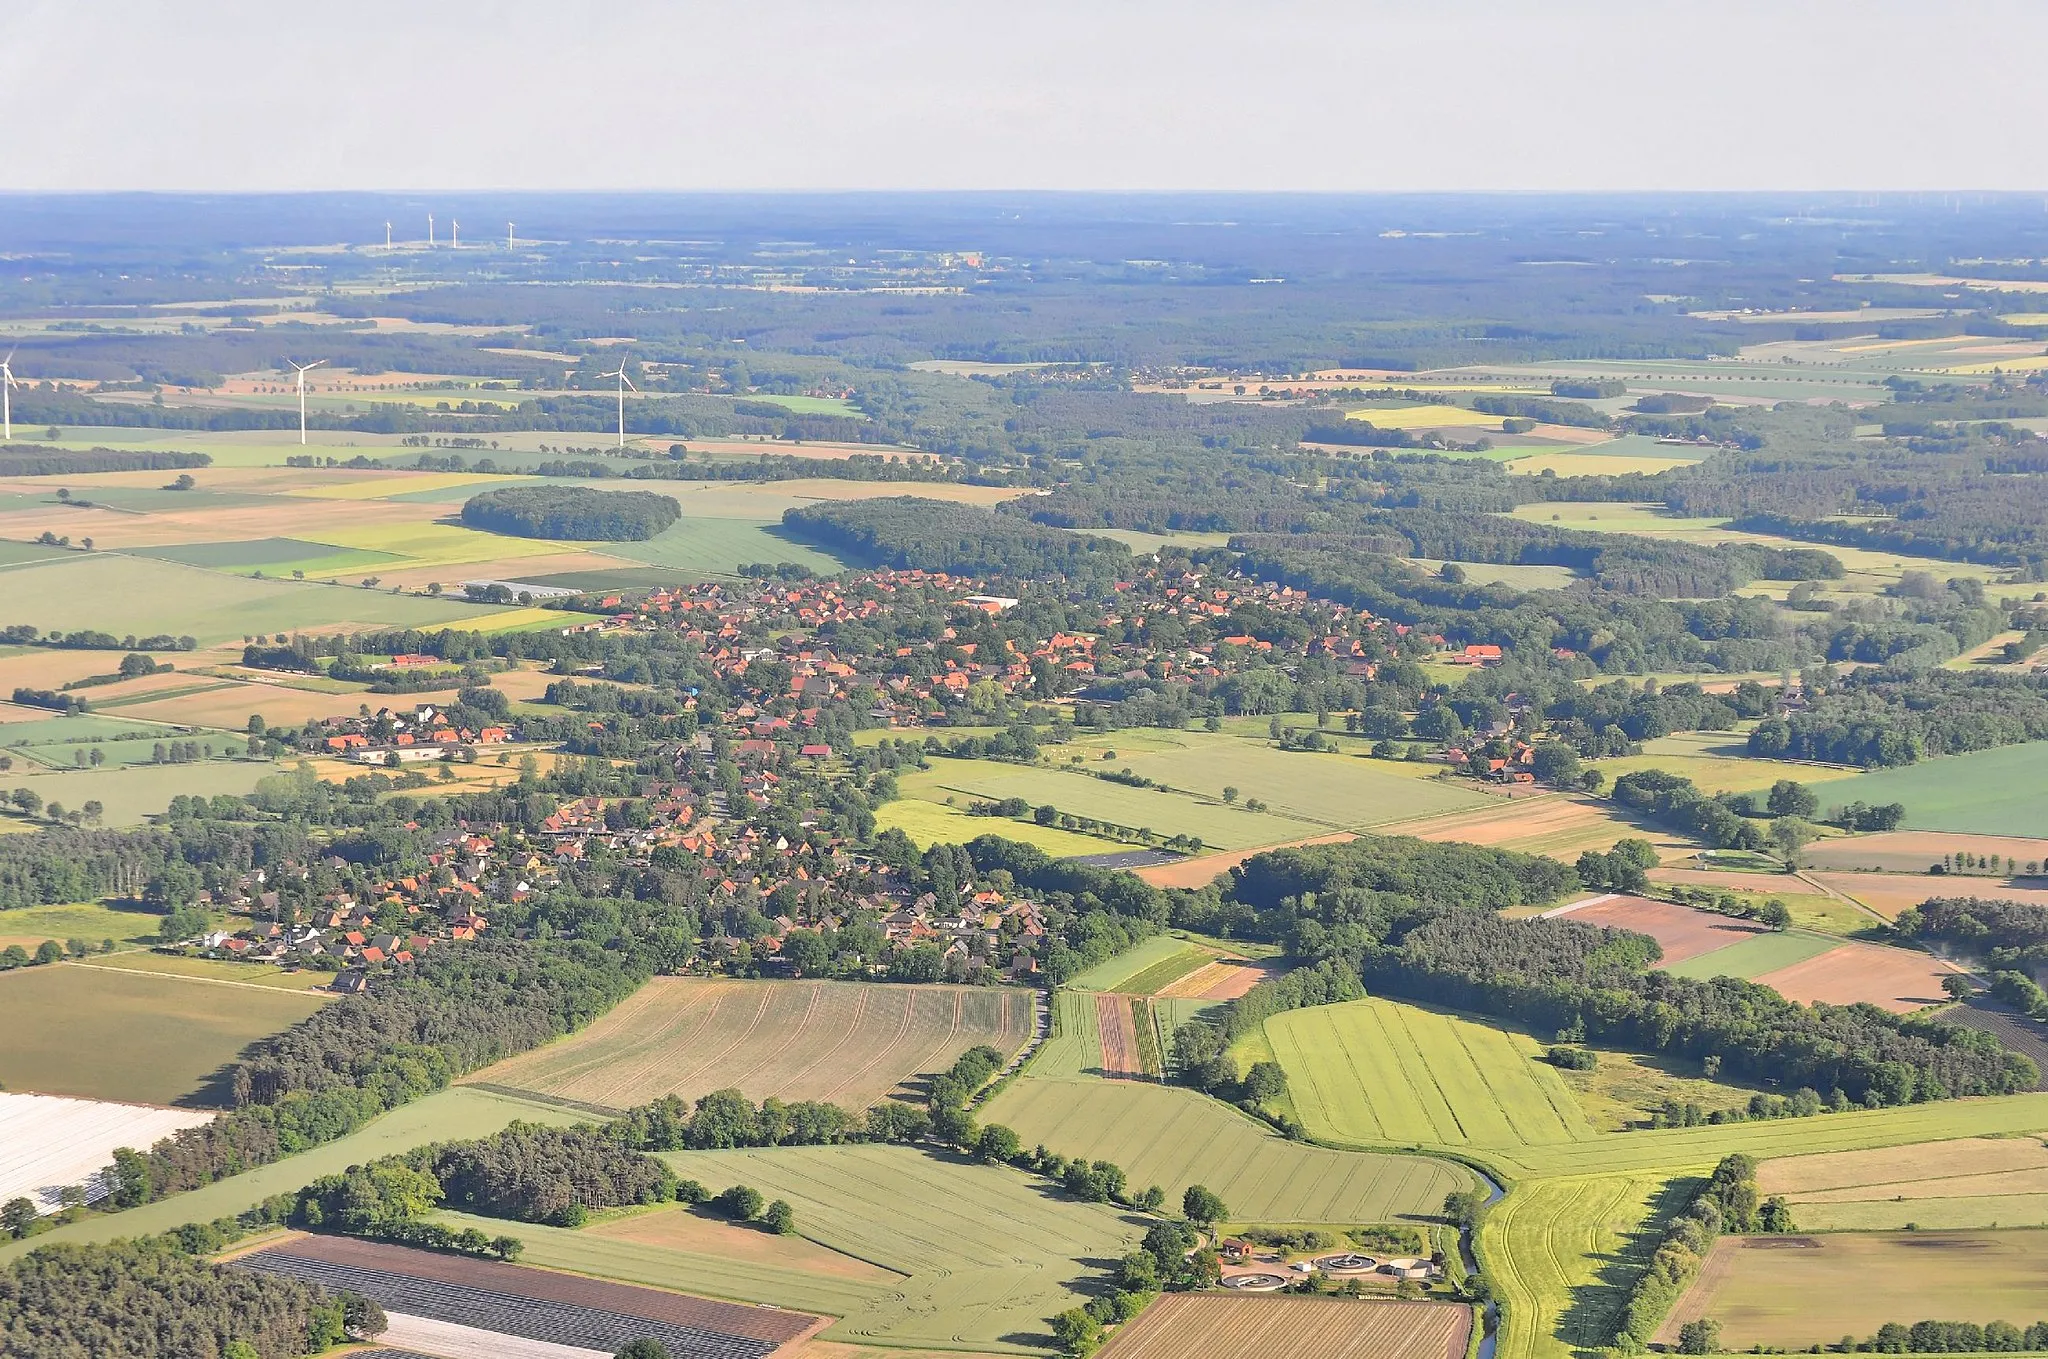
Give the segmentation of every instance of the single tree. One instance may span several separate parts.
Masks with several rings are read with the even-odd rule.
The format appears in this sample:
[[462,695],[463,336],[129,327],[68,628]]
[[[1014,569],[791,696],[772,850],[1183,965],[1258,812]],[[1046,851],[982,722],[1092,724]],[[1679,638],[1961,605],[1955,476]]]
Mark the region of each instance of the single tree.
[[1211,1226],[1227,1217],[1228,1211],[1224,1201],[1211,1190],[1201,1184],[1191,1184],[1184,1193],[1182,1207],[1184,1215],[1189,1221],[1205,1227]]

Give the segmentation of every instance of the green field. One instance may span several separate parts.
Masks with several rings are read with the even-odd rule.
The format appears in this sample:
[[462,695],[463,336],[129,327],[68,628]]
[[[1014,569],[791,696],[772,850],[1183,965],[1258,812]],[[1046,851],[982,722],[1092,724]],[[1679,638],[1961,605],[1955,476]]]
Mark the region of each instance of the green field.
[[288,1027],[316,1011],[324,999],[284,990],[221,986],[204,981],[64,963],[20,969],[0,977],[0,1086],[10,1090],[165,1105],[202,1096],[210,1077],[251,1042]]
[[2035,1230],[1838,1234],[1795,1238],[1797,1249],[1755,1238],[1723,1237],[1700,1281],[1673,1310],[1674,1323],[1705,1315],[1722,1323],[1722,1343],[1730,1350],[1758,1345],[1800,1348],[1834,1342],[1846,1334],[1865,1339],[1886,1322],[1910,1323],[1929,1318],[1983,1323],[2001,1319],[2024,1326],[2040,1318],[2048,1302],[2048,1237]]
[[335,974],[308,969],[289,971],[273,964],[181,955],[144,950],[132,950],[86,960],[96,967],[175,977],[191,978],[288,991],[313,991],[328,989]]
[[149,912],[119,910],[97,904],[71,904],[0,910],[0,948],[19,941],[32,953],[36,943],[46,939],[83,939],[96,948],[103,939],[112,938],[119,944],[155,942],[160,917]]
[[472,1089],[457,1088],[437,1092],[387,1113],[349,1136],[201,1188],[120,1213],[99,1214],[24,1241],[0,1242],[0,1264],[29,1250],[63,1242],[88,1243],[160,1233],[189,1222],[202,1222],[239,1213],[273,1195],[294,1191],[322,1176],[432,1142],[485,1137],[500,1130],[516,1119],[559,1127],[589,1121],[589,1116]]
[[1146,827],[1162,835],[1181,833],[1198,836],[1208,848],[1245,849],[1292,842],[1329,833],[1327,825],[1264,812],[1256,813],[1178,793],[1132,788],[1075,773],[982,760],[962,760],[934,757],[931,768],[900,780],[904,794],[941,802],[949,794],[961,801],[1021,797],[1034,806],[1050,804],[1067,813],[1137,829]]
[[[1691,779],[1702,793],[1763,791],[1782,779],[1808,784],[1831,784],[1853,777],[1855,771],[1849,768],[1748,757],[1744,737],[1725,733],[1682,733],[1646,741],[1641,754],[1594,761],[1611,780],[1639,770],[1653,769]],[[1830,786],[1819,791],[1824,807],[1839,800],[1839,786]]]
[[1537,1060],[1542,1050],[1532,1039],[1443,1014],[1377,999],[1297,1009],[1268,1019],[1264,1033],[1286,1073],[1293,1105],[1312,1136],[1343,1142],[1507,1148],[1579,1141],[1596,1137],[1578,1103],[1554,1068]]
[[[1020,1172],[898,1146],[849,1145],[665,1154],[678,1173],[716,1191],[740,1182],[794,1205],[799,1232],[821,1245],[908,1276],[894,1288],[876,1289],[824,1334],[834,1340],[1028,1353],[1053,1348],[1046,1319],[1086,1299],[1078,1286],[1137,1244],[1145,1219],[1071,1198]],[[809,1283],[778,1301],[800,1308],[815,1294]]]
[[1190,963],[1174,975],[1183,975],[1214,955],[1207,950],[1198,948],[1172,934],[1160,934],[1149,937],[1130,949],[1076,976],[1065,985],[1067,990],[1116,992],[1137,990],[1130,983],[1139,976],[1164,965]]
[[1837,937],[1798,930],[1758,934],[1724,948],[1690,958],[1664,969],[1673,975],[1702,980],[1720,976],[1751,979],[1818,955],[1842,944]]
[[478,1083],[623,1110],[673,1093],[689,1100],[723,1087],[737,1087],[753,1099],[822,1100],[860,1111],[907,1089],[917,1078],[945,1070],[966,1048],[985,1043],[1009,1055],[1020,1049],[1033,1033],[1032,994],[1021,989],[802,980],[750,980],[658,977],[587,1027],[547,1045],[474,1073]]
[[1026,820],[972,816],[965,810],[915,796],[904,796],[876,810],[876,830],[899,829],[922,849],[936,843],[964,844],[980,836],[992,834],[1033,846],[1057,857],[1075,857],[1121,852],[1133,847],[1126,844],[1053,827],[1045,827]]
[[1187,1088],[1079,1076],[1041,1076],[1036,1062],[1027,1076],[1014,1082],[982,1109],[983,1120],[1012,1126],[1028,1146],[1041,1143],[1060,1154],[1110,1160],[1125,1169],[1134,1185],[1159,1184],[1176,1203],[1189,1183],[1203,1183],[1223,1197],[1235,1222],[1361,1223],[1436,1217],[1447,1193],[1471,1187],[1470,1173],[1451,1163],[1426,1157],[1339,1151],[1286,1141],[1253,1119]]
[[2032,742],[1962,755],[1929,759],[1907,767],[1862,774],[1824,789],[1823,806],[1859,801],[1876,804],[1899,802],[1906,807],[1904,826],[1909,829],[2019,836],[2048,835],[2048,742]]
[[325,560],[336,555],[346,555],[360,560],[337,564],[336,569],[356,564],[367,566],[397,559],[392,554],[358,550],[348,554],[339,554],[327,544],[299,539],[274,537],[247,541],[197,543],[151,548],[128,549],[131,555],[210,569],[231,570],[250,568],[267,568],[269,574],[288,574],[292,566],[311,560]]
[[746,563],[792,563],[806,566],[824,575],[842,570],[849,563],[783,534],[778,521],[759,522],[735,518],[684,518],[657,536],[646,541],[608,543],[604,549],[611,554],[650,565],[707,575],[730,575]]
[[276,771],[276,765],[266,760],[219,760],[167,765],[142,764],[94,770],[53,771],[37,775],[27,784],[48,801],[58,802],[69,808],[81,807],[88,800],[99,800],[104,806],[103,821],[109,827],[136,826],[167,808],[172,797],[182,794],[210,797],[222,793],[241,795],[251,791],[259,779]]
[[253,579],[112,553],[92,553],[8,573],[7,601],[0,604],[0,623],[28,623],[47,631],[98,629],[113,633],[191,635],[202,644],[236,639],[257,632],[275,632],[344,622],[412,627],[485,619],[491,611],[456,602],[311,583]]
[[1611,1347],[1632,1286],[1655,1245],[1643,1229],[1646,1219],[1674,1214],[1683,1204],[1661,1174],[1623,1175],[1550,1180],[1518,1187],[1482,1219],[1477,1242],[1481,1264],[1503,1305],[1497,1353],[1517,1359],[1577,1359]]
[[1173,749],[1119,751],[1118,760],[1100,762],[1104,768],[1125,768],[1181,791],[1219,800],[1225,787],[1237,787],[1241,798],[1259,798],[1283,815],[1330,830],[1356,829],[1484,806],[1491,800],[1472,785],[1419,779],[1385,771],[1385,765],[1353,755],[1287,752],[1261,742],[1186,732]]

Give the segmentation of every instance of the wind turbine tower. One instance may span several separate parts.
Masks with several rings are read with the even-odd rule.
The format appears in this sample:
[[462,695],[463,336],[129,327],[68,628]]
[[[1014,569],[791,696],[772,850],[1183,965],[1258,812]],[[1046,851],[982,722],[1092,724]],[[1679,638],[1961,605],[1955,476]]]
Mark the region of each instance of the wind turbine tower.
[[618,378],[618,448],[623,450],[624,443],[623,402],[624,393],[629,387],[638,394],[638,390],[626,374],[622,355],[620,368],[613,373],[602,374],[599,376],[610,376]]
[[392,223],[388,220],[385,224],[386,234],[386,248],[388,252],[392,247]]
[[430,250],[435,244],[435,233],[434,218],[431,212],[427,217],[429,228],[429,240],[428,242]]
[[515,249],[514,223],[508,221],[507,228],[507,248],[509,253]]
[[287,359],[296,370],[296,376],[300,421],[300,440],[302,447],[307,443],[306,412],[306,394],[305,373],[324,364],[325,360],[317,360],[310,364],[302,365]]
[[451,218],[451,249],[459,249],[459,221]]
[[4,359],[0,359],[0,437],[11,442],[11,390],[18,385],[11,371],[11,360],[15,351],[10,350]]

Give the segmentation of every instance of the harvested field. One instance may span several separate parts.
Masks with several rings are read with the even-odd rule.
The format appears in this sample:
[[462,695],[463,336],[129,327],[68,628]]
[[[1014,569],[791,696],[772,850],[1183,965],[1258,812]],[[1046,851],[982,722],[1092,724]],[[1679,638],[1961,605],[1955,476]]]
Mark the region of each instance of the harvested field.
[[501,1062],[470,1077],[472,1083],[524,1090],[610,1108],[627,1108],[670,1093],[692,1099],[715,1088],[738,1087],[751,1098],[815,1099],[860,1109],[903,1090],[912,1077],[944,1070],[964,1050],[981,1042],[1014,1054],[1032,1033],[1031,993],[1025,990],[821,981],[745,981],[663,977],[654,979],[597,1022],[542,1049]]
[[86,1185],[88,1201],[102,1197],[105,1191],[98,1178],[111,1162],[113,1150],[122,1147],[147,1147],[182,1128],[197,1126],[211,1121],[210,1113],[17,1093],[0,1093],[0,1202],[26,1197],[44,1214],[63,1207],[58,1193],[63,1186]]
[[1887,871],[1920,875],[1950,853],[1967,852],[1981,858],[1994,854],[2025,861],[2048,861],[2048,838],[1921,831],[1897,831],[1862,835],[1831,837],[1815,843],[1802,852],[1807,861],[1821,868]]
[[778,1236],[678,1205],[672,1205],[584,1228],[587,1235],[696,1254],[708,1255],[858,1282],[889,1286],[903,1278],[897,1272],[831,1249],[800,1236]]
[[1198,1353],[1210,1359],[1459,1359],[1465,1352],[1471,1324],[1470,1308],[1456,1304],[1178,1293],[1161,1296],[1137,1318],[1120,1329],[1103,1353],[1109,1359],[1177,1359]]
[[1894,920],[1903,911],[1934,897],[1978,896],[2018,901],[2048,908],[2048,887],[2036,885],[2016,886],[2003,878],[1953,875],[1866,873],[1812,873],[1806,875],[1846,896],[1852,897],[1888,920]]
[[[1194,857],[1175,862],[1148,866],[1135,870],[1135,876],[1154,886],[1164,888],[1201,888],[1265,849],[1258,848]],[[1265,848],[1277,848],[1342,842],[1357,838],[1348,832],[1320,836]],[[1403,828],[1401,833],[1412,833]]]
[[1842,1005],[1865,1001],[1895,1013],[1905,1013],[1929,1006],[1949,1003],[1941,979],[1958,971],[1932,956],[1918,951],[1855,943],[1850,943],[1779,969],[1754,976],[1750,979],[1773,988],[1788,999],[1807,1003],[1820,1002]]
[[1630,895],[1611,895],[1582,906],[1549,913],[1564,914],[1581,923],[1635,931],[1655,938],[1663,950],[1663,964],[1667,966],[1704,955],[1765,933],[1762,927],[1718,914]]
[[1666,858],[1690,852],[1692,845],[1667,831],[1631,820],[1609,802],[1575,795],[1542,794],[1507,800],[1477,811],[1396,823],[1382,831],[1437,842],[1455,841],[1549,856],[1570,862],[1587,849],[1607,852],[1620,838],[1648,838]]
[[653,1335],[676,1353],[703,1359],[756,1359],[811,1330],[821,1319],[807,1314],[710,1300],[497,1262],[410,1249],[352,1238],[305,1236],[239,1258],[233,1267],[285,1275],[360,1293],[397,1312],[549,1342],[613,1351],[639,1336]]
[[285,990],[231,986],[185,978],[61,963],[0,974],[0,1087],[83,1098],[163,1105],[202,1097],[210,1077],[252,1041],[271,1035],[314,1013],[327,997]]
[[1725,1237],[1716,1243],[1697,1282],[1674,1308],[1658,1338],[1670,1339],[1684,1322],[1704,1316],[1720,1321],[1724,1346],[1732,1351],[1758,1345],[1803,1349],[1815,1343],[1832,1344],[1846,1334],[1867,1337],[1887,1322],[1911,1323],[1926,1318],[1983,1322],[2036,1318],[2048,1289],[2048,1253],[2038,1232],[1969,1231],[1774,1237]]
[[2043,1176],[2039,1190],[2048,1193],[2048,1146],[2037,1136],[2001,1138],[1963,1138],[1904,1146],[1773,1158],[1759,1165],[1757,1180],[1760,1194],[1782,1194],[1796,1201],[1816,1200],[1826,1195],[1900,1193],[1909,1188],[1936,1188],[1951,1181],[1971,1181],[2014,1174]]
[[1144,1072],[1139,1053],[1137,1032],[1130,999],[1123,995],[1099,994],[1095,997],[1103,1074],[1114,1079],[1142,1077]]
[[1280,975],[1286,971],[1285,965],[1279,962],[1234,958],[1219,958],[1200,967],[1159,990],[1156,994],[1167,997],[1212,1001],[1231,1000],[1243,995],[1260,982]]

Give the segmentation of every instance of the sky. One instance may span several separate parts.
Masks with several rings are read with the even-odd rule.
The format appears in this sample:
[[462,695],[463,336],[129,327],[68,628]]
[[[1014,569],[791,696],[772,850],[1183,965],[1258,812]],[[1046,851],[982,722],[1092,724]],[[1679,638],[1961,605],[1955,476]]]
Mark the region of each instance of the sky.
[[2040,0],[1182,0],[606,0],[359,0],[313,5],[233,0],[7,0],[1,7],[0,190],[688,190],[975,189],[1441,191],[2048,189],[2048,138],[2040,135],[2048,4]]

